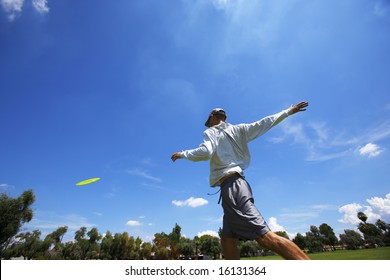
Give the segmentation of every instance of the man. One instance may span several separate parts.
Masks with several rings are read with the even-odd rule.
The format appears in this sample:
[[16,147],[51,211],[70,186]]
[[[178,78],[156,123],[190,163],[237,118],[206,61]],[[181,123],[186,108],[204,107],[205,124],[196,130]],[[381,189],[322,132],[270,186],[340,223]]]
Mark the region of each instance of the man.
[[173,162],[182,158],[194,161],[210,160],[210,186],[215,187],[220,186],[221,191],[222,205],[224,211],[222,235],[221,242],[225,259],[240,259],[237,243],[239,239],[250,240],[256,240],[260,246],[273,251],[286,259],[309,259],[303,251],[291,241],[277,235],[271,231],[261,214],[255,206],[250,185],[245,179],[243,171],[249,166],[250,158],[248,143],[266,132],[290,115],[307,110],[308,102],[301,102],[281,112],[264,118],[253,123],[247,124],[232,125],[225,122],[227,117],[226,112],[219,108],[212,110],[205,124],[209,128],[203,132],[203,141],[198,148],[174,153],[171,158]]

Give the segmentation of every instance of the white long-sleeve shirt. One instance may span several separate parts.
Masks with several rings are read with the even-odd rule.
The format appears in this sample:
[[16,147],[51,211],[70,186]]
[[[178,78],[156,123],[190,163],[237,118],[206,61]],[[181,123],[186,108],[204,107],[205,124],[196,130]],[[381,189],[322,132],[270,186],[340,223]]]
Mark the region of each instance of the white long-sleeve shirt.
[[219,186],[221,178],[232,173],[236,172],[243,175],[243,171],[250,165],[250,153],[248,147],[249,142],[257,138],[279,123],[291,114],[291,108],[281,112],[264,118],[253,123],[245,124],[232,125],[228,123],[222,122],[218,125],[209,128],[203,132],[203,141],[198,148],[187,150],[181,152],[181,157],[194,161],[203,161],[210,160],[210,186],[214,187]]

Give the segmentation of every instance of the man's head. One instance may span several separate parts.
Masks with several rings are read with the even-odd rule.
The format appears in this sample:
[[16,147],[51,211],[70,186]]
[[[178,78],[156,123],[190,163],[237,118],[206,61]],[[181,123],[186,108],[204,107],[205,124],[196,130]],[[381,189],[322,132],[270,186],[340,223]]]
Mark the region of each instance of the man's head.
[[211,111],[207,120],[205,123],[205,126],[210,127],[211,127],[219,123],[221,122],[219,121],[225,121],[227,117],[227,116],[224,110],[220,108],[216,108]]

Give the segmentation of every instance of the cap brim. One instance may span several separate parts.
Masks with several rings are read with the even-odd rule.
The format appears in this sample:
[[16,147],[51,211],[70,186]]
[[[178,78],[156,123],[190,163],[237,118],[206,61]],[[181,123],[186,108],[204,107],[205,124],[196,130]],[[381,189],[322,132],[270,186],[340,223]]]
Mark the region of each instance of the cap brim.
[[209,117],[205,123],[205,126],[208,127],[209,127],[210,117],[212,116],[209,116]]

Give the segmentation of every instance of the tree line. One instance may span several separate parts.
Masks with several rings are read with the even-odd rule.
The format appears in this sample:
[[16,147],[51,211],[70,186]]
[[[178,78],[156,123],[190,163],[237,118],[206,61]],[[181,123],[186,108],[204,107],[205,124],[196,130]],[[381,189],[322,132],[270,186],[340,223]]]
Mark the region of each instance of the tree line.
[[[223,257],[220,238],[209,235],[197,236],[192,239],[185,237],[181,234],[181,227],[176,223],[170,233],[156,233],[152,242],[143,242],[140,237],[135,238],[126,232],[113,234],[109,230],[104,234],[100,233],[96,227],[89,230],[84,226],[75,232],[73,241],[62,242],[64,237],[68,230],[67,226],[60,227],[45,237],[41,239],[41,231],[23,232],[21,230],[23,224],[30,222],[33,217],[31,206],[35,201],[35,196],[32,190],[26,190],[18,198],[12,198],[3,192],[0,197],[0,259],[8,259],[19,257],[26,259],[44,259],[75,260],[95,259],[118,260],[138,260],[199,259],[207,257],[215,259]],[[338,238],[330,226],[324,223],[319,226],[310,226],[310,230],[303,235],[299,233],[291,240],[308,253],[321,252],[325,250],[348,249],[355,249],[367,247],[390,246],[390,224],[378,219],[375,224],[367,223],[367,217],[363,212],[359,212],[358,217],[361,221],[358,226],[358,231],[346,229]],[[256,256],[271,253],[265,248],[261,248],[256,241],[239,241],[240,256]],[[287,232],[275,232],[288,239]],[[221,237],[221,228],[218,233]]]

